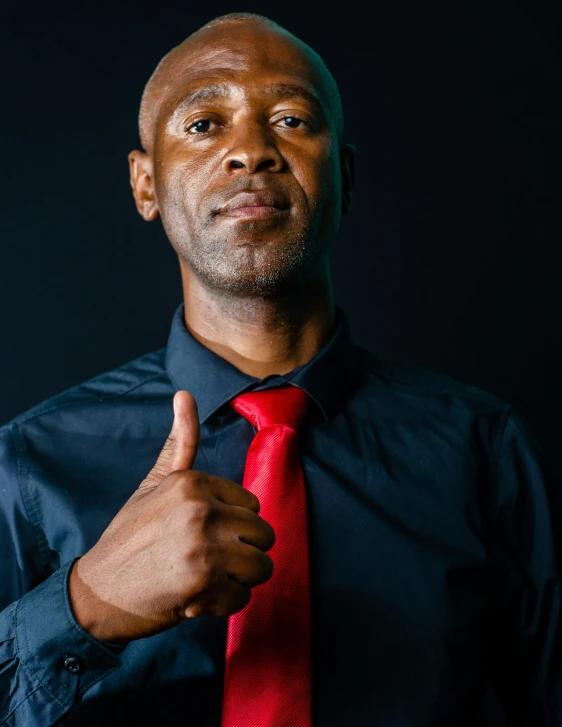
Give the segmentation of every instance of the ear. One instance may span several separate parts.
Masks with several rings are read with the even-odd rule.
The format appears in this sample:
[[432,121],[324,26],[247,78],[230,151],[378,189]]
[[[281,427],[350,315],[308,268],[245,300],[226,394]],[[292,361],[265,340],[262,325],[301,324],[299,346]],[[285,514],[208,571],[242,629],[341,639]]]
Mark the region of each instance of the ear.
[[353,193],[355,178],[355,162],[356,148],[351,144],[346,144],[342,149],[340,153],[340,160],[342,183],[342,213],[346,214],[350,212],[352,208],[353,198]]
[[147,221],[152,221],[157,217],[159,212],[154,187],[152,158],[146,153],[135,149],[128,154],[130,177],[130,182],[137,209],[140,215]]

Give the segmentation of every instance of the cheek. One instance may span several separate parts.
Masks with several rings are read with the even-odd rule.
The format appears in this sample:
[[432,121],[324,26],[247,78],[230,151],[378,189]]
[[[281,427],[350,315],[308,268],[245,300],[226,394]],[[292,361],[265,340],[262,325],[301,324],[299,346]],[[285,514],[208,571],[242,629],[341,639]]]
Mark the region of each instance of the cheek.
[[341,217],[341,207],[342,189],[341,172],[338,158],[329,157],[319,168],[319,173],[317,179],[316,200],[318,205],[315,216],[317,217],[319,223],[320,229],[331,237],[339,228]]
[[336,208],[341,207],[341,175],[339,166],[339,162],[332,157],[327,157],[314,169],[313,181],[314,191],[313,195],[314,200],[321,208],[323,214],[329,218],[332,218]]
[[200,170],[194,171],[191,165],[176,162],[167,166],[161,165],[158,181],[155,174],[155,185],[161,217],[166,229],[179,227],[183,229],[191,227],[198,217],[201,211],[201,185],[205,182]]
[[187,207],[193,210],[195,202],[199,196],[198,190],[203,189],[202,185],[208,177],[206,160],[190,157],[188,158],[180,143],[164,142],[155,150],[154,163],[154,174],[155,188],[162,213],[162,207],[168,208],[164,213]]
[[181,180],[185,178],[186,169],[184,165],[175,161],[166,160],[166,162],[162,162],[157,166],[158,171],[155,170],[155,187],[160,201],[164,201],[167,204],[177,202],[181,196],[182,188]]
[[337,145],[332,143],[326,145],[309,159],[305,171],[306,178],[311,197],[321,203],[334,204],[334,197],[339,197],[341,190],[340,169]]

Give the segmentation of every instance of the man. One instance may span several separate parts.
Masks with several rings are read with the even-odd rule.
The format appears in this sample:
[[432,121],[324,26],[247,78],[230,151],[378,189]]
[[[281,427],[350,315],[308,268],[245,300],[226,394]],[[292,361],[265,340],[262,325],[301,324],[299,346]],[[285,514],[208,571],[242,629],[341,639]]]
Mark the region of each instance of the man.
[[558,556],[547,485],[535,441],[508,404],[490,394],[398,359],[367,352],[351,343],[344,315],[333,303],[327,255],[343,214],[351,209],[354,148],[343,142],[343,119],[337,87],[319,56],[268,18],[232,13],[206,25],[166,55],[145,87],[139,119],[143,150],[130,153],[131,185],[138,210],[146,221],[160,217],[181,266],[184,300],[175,313],[167,346],[64,392],[15,418],[1,429],[2,555],[0,634],[1,725],[173,725],[273,727],[484,725],[489,690],[497,694],[511,724],[562,725]]

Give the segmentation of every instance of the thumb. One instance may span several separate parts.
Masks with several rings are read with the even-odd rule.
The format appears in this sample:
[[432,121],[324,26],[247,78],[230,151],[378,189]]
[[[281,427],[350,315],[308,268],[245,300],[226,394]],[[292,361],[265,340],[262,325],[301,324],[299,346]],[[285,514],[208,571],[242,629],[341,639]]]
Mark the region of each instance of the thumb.
[[200,429],[197,405],[193,396],[185,390],[179,390],[173,397],[174,418],[172,428],[152,469],[139,488],[156,487],[173,471],[183,469],[191,469],[194,463],[199,445]]

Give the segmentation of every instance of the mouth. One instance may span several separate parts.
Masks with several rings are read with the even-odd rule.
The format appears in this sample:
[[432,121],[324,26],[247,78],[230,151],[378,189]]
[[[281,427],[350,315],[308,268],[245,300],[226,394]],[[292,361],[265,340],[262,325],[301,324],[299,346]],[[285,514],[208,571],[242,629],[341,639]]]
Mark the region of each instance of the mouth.
[[226,217],[241,219],[239,218],[265,219],[286,214],[289,212],[289,204],[286,197],[270,190],[263,190],[255,192],[243,192],[235,195],[217,210],[217,214]]
[[289,212],[288,210],[279,208],[272,206],[241,206],[220,213],[225,217],[242,218],[252,218],[263,219]]

